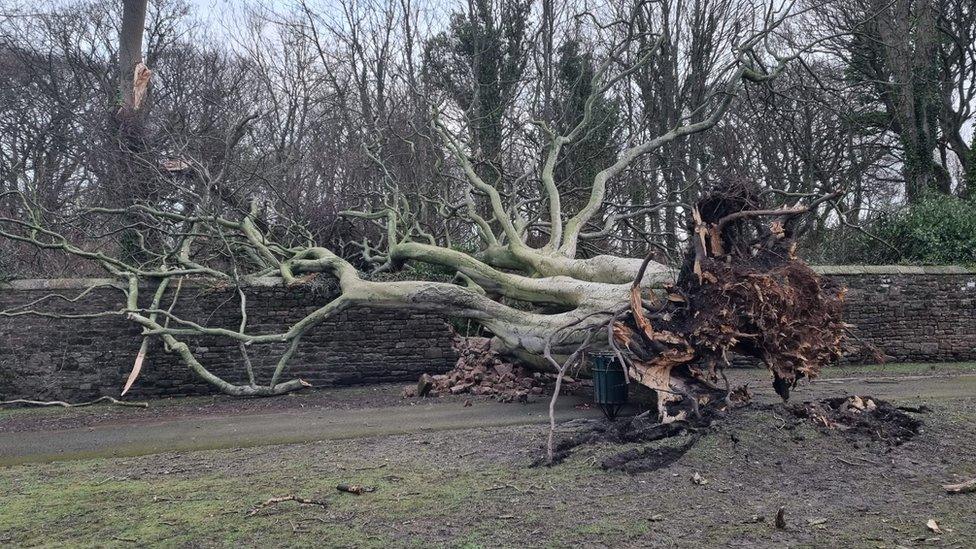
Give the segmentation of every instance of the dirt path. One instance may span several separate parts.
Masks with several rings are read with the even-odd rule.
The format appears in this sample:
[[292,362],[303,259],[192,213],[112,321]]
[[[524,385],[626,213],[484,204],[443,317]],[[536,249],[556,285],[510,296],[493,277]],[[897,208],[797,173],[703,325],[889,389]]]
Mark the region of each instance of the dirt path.
[[[469,407],[459,403],[419,404],[350,410],[322,409],[303,410],[299,409],[254,414],[177,417],[151,423],[115,423],[74,429],[23,431],[0,434],[0,465],[107,457],[137,456],[165,452],[175,452],[307,442],[313,441],[472,428],[548,423],[548,403],[540,400],[529,404],[503,404],[485,401],[473,401]],[[598,417],[599,411],[574,409],[581,400],[575,396],[559,400],[559,418]]]
[[[473,399],[468,406],[463,400],[403,401],[391,406],[396,388],[390,386],[390,399],[369,401],[366,408],[334,408],[304,405],[312,400],[298,401],[298,406],[267,410],[262,403],[251,409],[239,404],[227,409],[218,406],[214,412],[195,401],[181,410],[177,404],[166,414],[155,418],[143,416],[137,409],[113,409],[103,415],[94,415],[89,411],[35,410],[25,426],[24,415],[5,416],[0,422],[18,420],[17,428],[0,432],[0,465],[83,459],[95,457],[114,457],[354,438],[373,436],[516,425],[544,424],[548,421],[548,401],[542,398],[528,404],[505,404]],[[848,394],[867,394],[904,403],[923,403],[928,399],[948,400],[970,398],[976,393],[976,374],[939,374],[931,375],[868,375],[821,380],[811,384],[805,382],[793,396],[798,401]],[[759,401],[774,402],[777,398],[764,378],[765,371],[731,371],[730,381],[735,384],[748,382]],[[599,411],[576,406],[587,400],[579,396],[566,396],[559,401],[558,418],[562,421],[583,417],[599,417]],[[68,413],[91,422],[80,427],[51,429],[53,419]]]

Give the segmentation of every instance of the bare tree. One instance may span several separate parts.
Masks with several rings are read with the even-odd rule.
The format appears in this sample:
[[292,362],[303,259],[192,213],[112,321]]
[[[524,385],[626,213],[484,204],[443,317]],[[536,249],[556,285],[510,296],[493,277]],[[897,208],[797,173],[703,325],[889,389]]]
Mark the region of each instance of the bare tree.
[[[831,50],[847,67],[849,73],[864,92],[862,100],[876,107],[873,118],[862,118],[861,125],[883,132],[889,131],[898,137],[905,183],[904,193],[908,201],[915,201],[926,189],[963,194],[971,192],[973,153],[971,144],[965,141],[963,130],[972,119],[976,82],[976,13],[971,2],[955,0],[928,0],[916,1],[846,0],[816,6],[823,33],[835,35]],[[952,176],[952,161],[961,167],[962,180],[954,182]]]
[[[59,212],[16,186],[0,192],[0,203],[16,205],[0,213],[0,237],[93,264],[108,274],[126,298],[125,308],[71,317],[121,316],[143,327],[144,345],[126,387],[135,382],[149,339],[157,338],[205,380],[231,395],[272,395],[304,387],[302,380],[286,380],[287,364],[306,333],[352,306],[431,311],[475,321],[493,335],[493,350],[548,369],[553,359],[577,354],[583,341],[618,350],[636,380],[660,392],[662,418],[681,418],[685,407],[715,393],[711,380],[733,350],[765,359],[782,387],[816,371],[836,345],[833,303],[818,292],[810,294],[813,332],[792,332],[767,318],[759,328],[796,335],[788,341],[752,334],[749,322],[715,311],[716,295],[740,289],[728,277],[755,275],[774,296],[792,291],[771,281],[784,272],[808,289],[821,283],[794,261],[792,242],[802,228],[796,219],[839,198],[836,188],[806,193],[806,205],[789,196],[730,186],[690,194],[680,181],[696,178],[705,161],[698,137],[716,128],[748,88],[773,82],[801,52],[783,31],[789,11],[742,2],[707,3],[641,2],[566,15],[545,9],[535,36],[524,4],[479,2],[425,42],[411,3],[361,7],[351,2],[332,15],[303,2],[292,12],[249,11],[236,31],[237,57],[222,56],[191,41],[151,40],[155,70],[151,117],[143,110],[137,84],[130,100],[146,131],[121,166],[152,192],[128,194],[123,202],[73,201]],[[249,328],[245,287],[274,274],[289,286],[317,278],[335,282],[339,297],[292,325],[258,333]],[[179,315],[179,288],[187,276],[236,287],[241,321],[234,327],[204,325]],[[680,272],[649,259],[620,255],[629,233],[647,241],[647,217],[666,208],[676,217],[667,230],[678,233],[678,214],[692,220]],[[214,376],[194,354],[188,341],[205,334],[238,342],[248,382],[240,385]],[[270,379],[256,380],[249,358],[254,346],[283,349]],[[655,166],[674,171],[663,192],[620,193],[640,186],[640,169]],[[213,81],[188,87],[165,83],[189,55]],[[614,129],[613,108],[643,82],[643,120],[632,112]],[[47,299],[82,299],[55,295],[0,314],[11,317],[45,313]],[[678,52],[689,44],[696,53],[685,77],[676,77]],[[150,36],[165,37],[180,22],[178,16],[147,25]],[[552,84],[559,65],[573,68],[555,91],[529,85],[532,78]],[[322,223],[343,224],[342,238],[323,237]],[[758,297],[746,292],[730,296],[747,312]],[[556,28],[570,30],[559,39],[532,41]],[[539,49],[537,68],[528,63],[528,48]],[[190,111],[199,94],[215,97]],[[592,150],[602,151],[598,166],[589,165]],[[454,63],[431,57],[440,47]],[[722,41],[710,42],[720,26]],[[734,24],[719,19],[735,13]]]

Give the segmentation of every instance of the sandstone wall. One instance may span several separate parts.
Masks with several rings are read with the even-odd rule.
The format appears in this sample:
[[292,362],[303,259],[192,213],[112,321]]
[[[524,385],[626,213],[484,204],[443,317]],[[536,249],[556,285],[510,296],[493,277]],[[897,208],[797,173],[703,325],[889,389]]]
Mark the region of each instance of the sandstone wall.
[[[830,266],[816,268],[849,288],[845,315],[858,337],[877,345],[895,362],[976,361],[976,271],[958,267]],[[24,316],[14,319],[0,317],[0,398],[41,397],[80,399],[104,394],[117,395],[130,369],[140,342],[138,327],[116,316],[68,320]],[[358,309],[350,311],[310,332],[303,340],[289,370],[290,377],[300,377],[319,387],[415,380],[422,372],[446,372],[456,360],[446,322],[435,315]],[[334,296],[328,288],[283,288],[272,279],[248,289],[249,331],[256,333],[278,330],[327,302]],[[136,397],[200,394],[211,390],[157,343],[151,347],[141,378],[131,394]],[[241,318],[235,289],[184,285],[177,312],[183,317],[211,325],[236,329]],[[92,280],[23,280],[0,286],[0,310],[31,302],[53,292],[72,298],[92,284]],[[199,359],[216,374],[236,382],[245,379],[237,344],[213,338],[197,338],[190,341]],[[103,287],[74,304],[62,300],[45,302],[42,307],[62,313],[86,313],[123,308],[123,295],[117,288]],[[267,380],[281,347],[257,346],[250,351],[259,376]],[[148,301],[150,288],[141,293]]]
[[854,334],[879,347],[896,362],[976,361],[976,271],[956,266],[923,267],[901,266],[824,266],[816,269],[848,287],[845,315],[847,322],[855,325]]
[[[139,327],[117,316],[70,320],[27,316],[0,319],[0,398],[45,397],[76,399],[106,394],[117,396],[128,374],[140,344]],[[292,360],[285,379],[300,377],[318,387],[414,380],[424,372],[445,372],[457,360],[444,319],[427,314],[353,309],[307,333]],[[329,289],[283,288],[272,280],[247,289],[249,333],[277,332],[333,298]],[[160,343],[152,344],[141,376],[131,393],[134,397],[167,396],[207,393],[212,390],[174,356],[165,353]],[[236,330],[241,319],[236,289],[183,285],[176,312],[185,319]],[[73,298],[92,284],[91,280],[20,280],[0,287],[0,311],[55,293]],[[229,380],[246,380],[238,345],[223,338],[188,338],[197,358],[212,372]],[[49,300],[35,308],[75,314],[123,309],[124,296],[116,287],[99,288],[76,303]],[[281,345],[253,346],[249,351],[258,376],[266,382],[282,349]],[[151,298],[152,288],[140,292],[147,302]]]

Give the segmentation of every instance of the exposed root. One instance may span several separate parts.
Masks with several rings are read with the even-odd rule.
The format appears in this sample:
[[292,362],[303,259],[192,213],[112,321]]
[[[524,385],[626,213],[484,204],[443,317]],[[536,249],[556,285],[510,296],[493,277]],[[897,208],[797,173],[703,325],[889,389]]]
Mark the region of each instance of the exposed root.
[[723,368],[729,364],[731,353],[762,359],[773,375],[773,386],[785,401],[799,379],[815,377],[823,365],[839,359],[846,325],[841,318],[845,290],[819,275],[793,255],[797,216],[812,210],[816,203],[777,208],[764,207],[758,195],[746,185],[733,183],[719,188],[698,203],[693,212],[693,234],[679,277],[663,296],[645,294],[637,281],[632,285],[630,315],[613,325],[614,343],[624,352],[631,378],[658,392],[660,421],[672,421],[690,418],[700,406],[729,395],[717,386]]
[[112,397],[104,396],[97,399],[90,401],[78,403],[69,403],[62,401],[42,401],[23,399],[18,399],[0,402],[0,406],[17,405],[43,407],[52,407],[57,406],[67,408],[75,408],[88,406],[103,402],[108,402],[113,405],[129,407],[133,407],[148,408],[149,404],[146,402],[134,402],[120,401]]

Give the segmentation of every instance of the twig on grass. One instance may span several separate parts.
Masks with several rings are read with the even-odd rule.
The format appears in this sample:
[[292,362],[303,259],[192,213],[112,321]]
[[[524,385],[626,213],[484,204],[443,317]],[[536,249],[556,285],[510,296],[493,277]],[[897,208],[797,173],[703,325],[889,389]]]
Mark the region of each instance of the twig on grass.
[[247,516],[249,517],[254,516],[262,510],[280,503],[291,501],[304,505],[313,505],[322,507],[326,507],[327,503],[323,501],[309,499],[293,495],[285,495],[287,496],[272,497],[250,510]]
[[385,463],[381,463],[381,464],[369,466],[368,466],[359,467],[352,469],[356,471],[371,470],[380,469],[385,467],[388,465]]
[[976,492],[976,477],[967,481],[955,484],[949,484],[943,485],[943,487],[947,493],[954,494]]
[[113,405],[129,407],[149,408],[148,402],[133,402],[121,401],[109,396],[104,396],[91,401],[78,403],[70,403],[62,401],[42,401],[26,399],[17,399],[5,401],[0,401],[0,406],[13,405],[19,405],[45,407],[51,407],[58,406],[66,408],[73,408],[89,406],[102,402],[108,402]]

